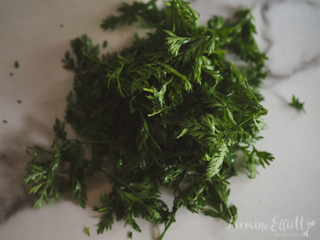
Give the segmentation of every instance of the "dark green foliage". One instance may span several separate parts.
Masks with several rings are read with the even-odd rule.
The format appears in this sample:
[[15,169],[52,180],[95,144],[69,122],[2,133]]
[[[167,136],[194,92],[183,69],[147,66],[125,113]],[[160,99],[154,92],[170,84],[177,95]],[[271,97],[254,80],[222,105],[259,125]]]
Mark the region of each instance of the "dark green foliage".
[[252,144],[252,151],[248,150],[250,146],[244,147],[240,147],[241,150],[244,154],[246,164],[249,172],[248,176],[251,178],[255,178],[256,176],[257,171],[256,169],[256,165],[262,165],[264,169],[265,168],[265,164],[270,166],[270,162],[274,160],[274,158],[271,153],[263,151],[258,151]]
[[17,61],[14,62],[14,67],[17,68],[19,68],[19,62]]
[[[252,15],[248,9],[237,12],[233,22],[217,17],[212,18],[204,28],[198,25],[199,14],[192,10],[188,3],[180,0],[166,1],[166,9],[157,10],[154,0],[147,3],[135,2],[131,5],[123,4],[119,10],[123,15],[106,18],[102,24],[102,29],[112,29],[118,25],[139,22],[145,26],[154,27],[154,31],[144,39],[137,38],[130,48],[125,48],[122,52],[99,56],[99,48],[85,34],[71,42],[74,54],[66,53],[63,62],[66,69],[72,70],[75,74],[73,92],[69,94],[65,120],[88,141],[70,140],[64,130],[64,123],[57,120],[54,129],[56,137],[50,151],[36,146],[27,152],[32,156],[25,182],[34,184],[30,191],[39,196],[35,207],[40,207],[43,197],[48,203],[51,196],[58,198],[62,186],[69,186],[73,196],[83,208],[86,202],[86,180],[94,171],[103,171],[114,185],[112,191],[100,197],[101,206],[93,208],[103,214],[98,225],[98,234],[111,229],[115,220],[125,219],[125,223],[137,231],[142,231],[135,220],[140,217],[154,224],[164,223],[165,228],[159,239],[163,238],[164,234],[175,220],[175,215],[180,207],[185,207],[196,214],[203,210],[206,215],[221,218],[228,222],[234,222],[238,216],[236,206],[229,206],[227,201],[230,192],[228,179],[237,174],[234,165],[238,150],[243,152],[250,177],[255,177],[257,164],[264,166],[274,159],[270,153],[257,151],[253,144],[262,137],[258,135],[264,124],[261,117],[268,112],[259,102],[262,98],[257,89],[261,81],[267,74],[263,69],[266,56],[260,52],[254,40],[255,28],[252,22]],[[172,210],[162,201],[160,187],[171,189],[175,193]],[[224,57],[227,51],[244,60],[243,68],[238,68]],[[84,143],[91,148],[91,157],[85,156]],[[46,157],[39,161],[38,156]]]
[[297,109],[297,110],[305,112],[304,105],[305,103],[298,101],[300,100],[293,95],[292,98],[290,105],[291,106]]
[[105,48],[107,47],[108,43],[105,39],[105,41],[103,43],[102,47]]
[[[87,198],[85,190],[86,186],[86,180],[88,175],[91,170],[94,163],[93,159],[90,160],[86,159],[84,155],[85,151],[81,143],[77,140],[70,140],[66,139],[67,135],[64,131],[64,123],[62,123],[57,119],[54,128],[56,136],[50,149],[46,151],[44,148],[37,146],[27,149],[27,153],[33,158],[28,164],[27,174],[24,180],[25,184],[32,182],[34,186],[30,189],[30,193],[34,193],[38,195],[38,200],[35,205],[36,208],[40,208],[42,204],[42,199],[46,199],[46,204],[50,204],[50,197],[55,197],[56,201],[59,201],[60,196],[59,192],[66,186],[66,182],[69,181],[69,186],[72,190],[72,197],[76,198],[80,205],[84,208]],[[70,165],[69,169],[66,169],[66,162]]]
[[117,10],[122,14],[119,16],[112,16],[108,17],[102,21],[101,28],[105,30],[112,30],[119,25],[129,24],[130,25],[137,22],[143,27],[151,27],[159,24],[164,17],[163,11],[159,11],[156,5],[156,0],[152,0],[147,3],[139,2],[134,1],[132,5],[125,2],[123,2],[121,7]]

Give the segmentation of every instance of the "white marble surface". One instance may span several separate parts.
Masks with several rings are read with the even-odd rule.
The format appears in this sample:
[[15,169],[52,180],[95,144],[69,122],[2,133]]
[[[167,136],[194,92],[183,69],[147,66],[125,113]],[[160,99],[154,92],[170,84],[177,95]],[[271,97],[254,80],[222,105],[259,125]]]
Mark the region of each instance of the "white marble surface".
[[[262,50],[266,52],[269,58],[267,66],[271,73],[262,86],[261,90],[265,97],[264,105],[270,112],[265,118],[269,128],[263,132],[264,140],[259,143],[258,148],[273,152],[276,159],[266,170],[260,169],[260,175],[254,180],[250,180],[244,174],[231,180],[231,189],[230,204],[235,204],[238,208],[238,229],[233,229],[221,220],[213,219],[200,214],[192,214],[182,208],[177,215],[177,220],[167,233],[165,239],[169,240],[178,239],[304,239],[303,233],[308,233],[308,239],[320,239],[320,159],[319,155],[320,141],[320,43],[320,2],[316,0],[301,1],[279,0],[260,1],[248,0],[198,0],[190,3],[201,15],[200,23],[204,24],[209,17],[216,14],[230,17],[234,11],[245,5],[251,8],[256,20],[258,33],[257,40]],[[69,49],[69,41],[83,33],[87,33],[98,44],[107,38],[110,51],[117,50],[130,43],[133,32],[126,28],[111,33],[102,31],[99,27],[101,19],[114,12],[121,0],[56,0],[52,1],[30,0],[0,0],[0,240],[32,240],[36,239],[53,240],[89,239],[83,230],[90,226],[92,239],[128,239],[127,235],[130,228],[123,228],[123,222],[114,224],[113,230],[102,235],[96,235],[95,231],[98,215],[91,207],[98,204],[97,196],[105,191],[104,179],[97,175],[89,187],[89,200],[87,209],[83,210],[66,195],[62,199],[59,204],[54,203],[37,211],[32,208],[32,199],[22,181],[24,170],[29,159],[25,152],[26,146],[37,144],[49,146],[53,137],[52,126],[56,117],[63,117],[66,104],[65,97],[72,88],[72,73],[62,69],[61,59],[65,51]],[[140,220],[143,234],[133,232],[133,239],[146,240],[154,239],[163,226],[156,227]],[[305,102],[306,115],[288,106],[293,94]],[[13,63],[17,60],[20,64],[19,69],[15,69]]]

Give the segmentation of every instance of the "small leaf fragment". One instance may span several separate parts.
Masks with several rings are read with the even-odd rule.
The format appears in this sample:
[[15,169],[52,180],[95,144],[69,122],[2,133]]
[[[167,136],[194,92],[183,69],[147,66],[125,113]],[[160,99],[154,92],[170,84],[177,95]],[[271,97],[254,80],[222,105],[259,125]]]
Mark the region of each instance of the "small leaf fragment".
[[291,103],[289,105],[295,108],[300,111],[303,111],[305,114],[304,104],[305,104],[304,102],[300,102],[299,100],[300,99],[294,96],[296,95],[292,95]]

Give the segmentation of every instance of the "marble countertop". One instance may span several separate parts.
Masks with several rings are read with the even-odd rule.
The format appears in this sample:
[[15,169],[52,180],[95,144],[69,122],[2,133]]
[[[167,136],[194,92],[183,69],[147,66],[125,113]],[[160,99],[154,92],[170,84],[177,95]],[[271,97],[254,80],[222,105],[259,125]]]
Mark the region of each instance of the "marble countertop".
[[[166,234],[166,240],[181,239],[187,240],[198,239],[302,239],[320,239],[320,159],[319,155],[320,141],[320,29],[320,2],[316,0],[295,1],[287,0],[197,0],[190,3],[201,15],[200,23],[205,24],[208,18],[213,15],[231,16],[240,7],[249,6],[256,20],[258,34],[257,40],[262,51],[266,52],[269,59],[267,66],[271,73],[262,86],[261,91],[265,97],[264,105],[270,112],[265,118],[268,128],[262,132],[264,139],[258,144],[258,148],[274,153],[275,161],[265,170],[261,168],[256,179],[250,181],[244,173],[231,180],[231,195],[228,203],[237,205],[239,216],[235,230],[222,220],[209,218],[201,214],[193,214],[182,208],[177,215],[177,220]],[[99,27],[101,19],[115,12],[121,0],[58,0],[52,1],[30,0],[0,0],[0,7],[0,240],[32,240],[36,239],[53,240],[71,240],[90,239],[84,232],[88,226],[91,230],[91,239],[128,239],[129,228],[123,228],[123,221],[114,224],[112,231],[99,235],[95,233],[98,215],[91,207],[98,204],[98,196],[104,192],[103,177],[98,175],[90,182],[88,207],[84,210],[75,203],[66,194],[59,203],[54,203],[39,210],[32,208],[33,199],[22,182],[26,166],[29,159],[25,152],[26,147],[38,144],[49,146],[53,136],[52,127],[56,117],[63,118],[66,102],[65,98],[72,88],[72,73],[63,69],[60,60],[68,49],[70,40],[86,32],[97,43],[101,43],[105,38],[109,41],[108,50],[114,51],[130,44],[133,32],[125,28],[111,33],[102,31]],[[146,240],[154,239],[164,226],[154,226],[139,220],[143,233],[133,233],[133,239]],[[305,103],[306,115],[289,106],[293,94]],[[14,61],[19,61],[19,69],[14,68]]]

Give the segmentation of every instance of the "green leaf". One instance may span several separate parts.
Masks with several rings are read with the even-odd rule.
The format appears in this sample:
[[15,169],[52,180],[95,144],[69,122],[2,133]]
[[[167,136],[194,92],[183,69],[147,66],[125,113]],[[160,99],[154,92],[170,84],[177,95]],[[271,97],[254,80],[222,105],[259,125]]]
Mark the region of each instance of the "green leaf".
[[290,105],[291,106],[297,109],[297,110],[305,112],[304,105],[305,103],[304,102],[300,102],[298,98],[293,95],[292,98]]

